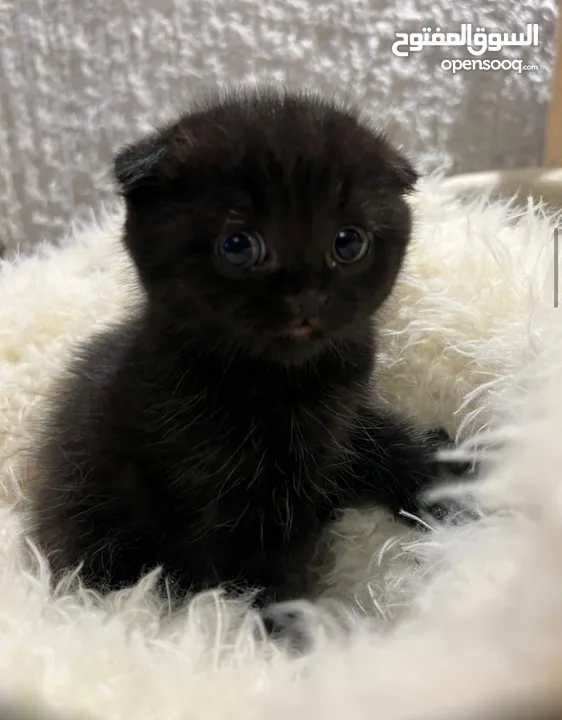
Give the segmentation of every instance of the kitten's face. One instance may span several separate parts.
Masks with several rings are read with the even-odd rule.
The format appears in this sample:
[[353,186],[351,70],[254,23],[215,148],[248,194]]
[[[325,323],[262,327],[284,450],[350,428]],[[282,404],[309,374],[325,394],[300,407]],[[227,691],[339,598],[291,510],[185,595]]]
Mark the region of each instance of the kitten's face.
[[330,344],[366,333],[372,314],[391,291],[403,258],[410,234],[410,213],[402,197],[416,179],[408,163],[380,137],[359,123],[354,114],[336,109],[332,104],[299,96],[262,93],[211,104],[182,118],[178,123],[124,151],[116,159],[116,173],[127,199],[128,213],[125,240],[138,267],[153,306],[171,323],[202,335],[215,344],[290,364],[308,359]]

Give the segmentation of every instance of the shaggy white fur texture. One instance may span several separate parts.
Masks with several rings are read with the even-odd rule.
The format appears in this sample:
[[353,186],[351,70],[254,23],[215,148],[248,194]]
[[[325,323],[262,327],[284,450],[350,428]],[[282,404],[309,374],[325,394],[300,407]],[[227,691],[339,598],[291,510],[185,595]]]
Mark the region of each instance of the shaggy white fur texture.
[[[134,274],[119,245],[120,211],[75,231],[60,247],[45,246],[0,268],[0,695],[81,717],[146,720],[321,717],[326,720],[430,717],[526,696],[556,697],[562,676],[562,571],[558,557],[562,536],[562,335],[560,310],[552,308],[552,234],[557,218],[531,203],[525,211],[504,202],[459,201],[434,178],[426,181],[412,200],[416,216],[415,241],[401,281],[380,318],[381,356],[376,382],[383,399],[428,427],[442,425],[462,438],[492,430],[508,444],[473,495],[491,514],[469,525],[417,534],[379,512],[349,512],[329,533],[333,557],[323,575],[321,604],[302,609],[315,643],[310,655],[293,659],[281,648],[254,638],[255,620],[241,604],[226,603],[217,591],[200,595],[175,618],[151,593],[151,576],[132,589],[101,600],[70,582],[49,593],[47,564],[25,541],[25,510],[37,480],[27,452],[33,448],[33,429],[51,382],[64,365],[72,344],[114,320],[139,296]],[[345,639],[326,610],[337,599],[347,601],[351,638]]]

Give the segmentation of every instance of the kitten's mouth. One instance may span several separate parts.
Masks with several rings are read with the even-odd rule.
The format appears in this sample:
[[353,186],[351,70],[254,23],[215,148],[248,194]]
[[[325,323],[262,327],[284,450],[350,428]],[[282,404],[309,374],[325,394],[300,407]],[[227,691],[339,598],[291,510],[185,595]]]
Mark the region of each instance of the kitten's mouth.
[[322,331],[322,326],[320,322],[317,318],[310,318],[312,319],[295,321],[288,326],[281,334],[285,337],[297,340],[307,340],[320,335]]

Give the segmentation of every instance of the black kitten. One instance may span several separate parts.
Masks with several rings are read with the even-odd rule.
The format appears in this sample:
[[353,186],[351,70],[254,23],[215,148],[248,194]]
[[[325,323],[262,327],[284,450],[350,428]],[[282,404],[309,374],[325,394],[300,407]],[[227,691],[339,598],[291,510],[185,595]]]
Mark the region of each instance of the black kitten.
[[64,380],[47,426],[40,458],[45,477],[37,508],[37,536],[57,573],[83,562],[83,580],[101,590],[134,584],[142,573],[161,564],[179,592],[222,584],[232,588],[260,588],[262,601],[279,600],[307,594],[306,565],[321,531],[337,509],[366,504],[419,513],[419,495],[436,477],[432,443],[404,422],[376,411],[369,386],[375,354],[372,316],[393,288],[409,242],[411,217],[403,195],[412,189],[417,176],[406,160],[350,109],[306,94],[260,89],[208,101],[166,128],[123,150],[115,159],[115,173],[128,207],[123,241],[137,267],[148,300],[137,317],[89,343]]

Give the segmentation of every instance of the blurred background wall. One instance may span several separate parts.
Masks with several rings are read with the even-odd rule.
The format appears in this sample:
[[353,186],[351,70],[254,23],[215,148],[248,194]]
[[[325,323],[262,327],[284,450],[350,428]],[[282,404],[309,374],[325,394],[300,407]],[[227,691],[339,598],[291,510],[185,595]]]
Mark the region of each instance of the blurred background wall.
[[[65,233],[71,219],[112,199],[108,168],[114,148],[179,110],[202,85],[247,80],[264,80],[311,85],[328,91],[343,89],[353,93],[368,110],[379,117],[424,172],[439,166],[449,172],[530,166],[541,163],[555,44],[557,0],[509,0],[303,0],[0,0],[0,242],[9,247],[27,248],[40,239],[55,239]],[[396,32],[414,32],[427,25],[453,31],[464,21],[500,32],[522,32],[526,23],[540,24],[540,47],[502,49],[499,58],[518,58],[539,68],[531,72],[495,71],[447,72],[438,65],[444,58],[470,57],[465,48],[429,48],[401,59],[390,52]]]

